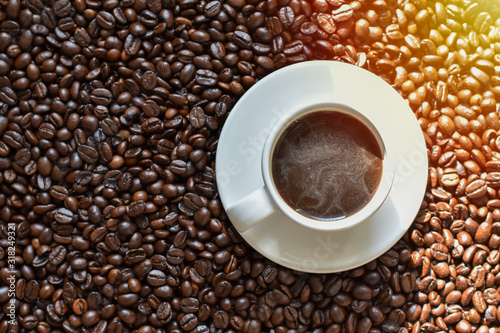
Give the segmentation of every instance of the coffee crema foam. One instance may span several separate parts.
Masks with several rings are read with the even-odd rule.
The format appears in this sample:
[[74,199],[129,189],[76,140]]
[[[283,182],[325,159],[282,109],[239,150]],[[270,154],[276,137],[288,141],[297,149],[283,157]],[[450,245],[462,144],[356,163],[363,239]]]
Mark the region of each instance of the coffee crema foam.
[[336,220],[354,214],[367,204],[374,194],[380,182],[382,171],[382,153],[374,135],[364,124],[355,118],[342,112],[332,111],[318,111],[306,115],[293,122],[282,134],[276,145],[272,159],[272,172],[274,182],[281,196],[288,205],[303,215],[321,220]]

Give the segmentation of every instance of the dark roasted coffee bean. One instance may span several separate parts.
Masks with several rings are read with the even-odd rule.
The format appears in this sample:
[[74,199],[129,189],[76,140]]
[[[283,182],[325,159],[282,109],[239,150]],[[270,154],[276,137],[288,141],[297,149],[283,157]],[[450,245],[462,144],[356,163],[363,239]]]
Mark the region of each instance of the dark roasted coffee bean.
[[97,162],[99,155],[98,151],[93,147],[86,145],[82,145],[78,147],[78,153],[81,158],[84,162],[92,164]]
[[212,86],[216,84],[218,79],[217,74],[212,71],[204,69],[201,69],[196,72],[196,82],[202,85],[207,86]]
[[99,315],[97,311],[95,310],[88,310],[90,311],[86,311],[82,316],[82,324],[87,327],[90,327],[96,325],[99,320]]
[[152,286],[157,287],[165,284],[166,280],[166,275],[161,271],[157,270],[153,270],[149,272],[147,278],[148,283]]
[[106,89],[102,88],[96,88],[98,89],[94,89],[90,95],[90,99],[95,103],[101,105],[105,105],[105,106],[110,104],[112,99],[112,95],[110,91]]
[[88,307],[87,301],[86,300],[82,298],[77,298],[79,299],[74,300],[72,304],[72,309],[75,314],[80,315],[81,315],[87,311]]
[[68,195],[68,190],[64,187],[56,185],[51,187],[49,192],[52,197],[59,200],[65,200]]
[[148,133],[159,132],[164,129],[163,128],[164,124],[160,119],[155,117],[151,117],[146,120],[142,123],[141,122],[141,126],[144,132]]
[[[214,324],[216,328],[223,329],[227,328],[229,324],[229,317],[227,313],[227,312],[220,310],[214,313]],[[269,316],[270,318],[270,313]]]
[[74,217],[74,214],[69,210],[65,208],[59,208],[55,213],[55,220],[60,223],[64,224],[68,224],[72,222]]
[[[0,17],[0,221],[16,224],[16,311],[19,331],[116,332],[188,331],[193,332],[413,332],[494,332],[498,324],[498,249],[500,245],[500,174],[497,102],[500,95],[496,50],[500,35],[494,24],[499,9],[484,2],[401,1],[289,0],[247,1],[142,0],[69,1],[4,0]],[[215,183],[215,159],[219,132],[237,99],[269,73],[293,63],[317,59],[348,62],[370,70],[388,82],[408,102],[420,125],[429,151],[429,183],[418,214],[406,235],[377,259],[349,271],[330,274],[308,274],[285,268],[264,259],[239,237],[224,212]],[[16,331],[16,327],[3,320],[0,331]],[[0,287],[0,303],[7,303],[7,287]],[[8,269],[0,269],[0,278],[7,283]],[[0,262],[6,258],[5,246],[0,246]]]
[[232,39],[235,44],[239,47],[244,48],[250,48],[252,42],[252,38],[251,37],[248,33],[241,31],[235,31]]
[[179,264],[183,262],[184,258],[184,253],[181,249],[175,248],[170,248],[172,249],[168,250],[167,257],[167,261],[172,264]]
[[145,89],[150,90],[151,90],[156,86],[157,82],[157,77],[154,71],[148,71],[144,73],[142,77],[142,84]]
[[144,250],[145,249],[140,248],[138,249],[134,249],[128,250],[125,254],[125,263],[127,263],[127,265],[133,264],[141,262],[146,258],[146,254]]
[[24,149],[19,150],[15,155],[14,160],[15,158],[15,163],[19,165],[19,166],[23,166],[27,165],[31,158],[31,152],[27,149],[24,148]]
[[59,17],[64,17],[68,15],[70,13],[71,9],[71,4],[69,1],[65,0],[59,0],[55,2],[54,5],[53,9],[55,14]]
[[223,59],[226,55],[226,49],[224,45],[220,42],[215,42],[210,45],[210,53],[215,59],[219,59],[219,60]]
[[30,301],[35,301],[38,297],[40,289],[40,284],[35,280],[31,280],[26,283],[24,290],[24,294],[26,299]]
[[48,259],[51,264],[55,266],[56,266],[60,264],[64,261],[66,257],[67,251],[65,247],[60,245],[61,246],[54,247],[50,253]]
[[201,128],[205,125],[206,121],[204,110],[200,107],[197,106],[192,108],[189,114],[189,120],[192,126],[196,128]]
[[6,131],[3,137],[4,142],[9,146],[14,149],[21,149],[24,143],[24,138],[18,132],[12,131]]
[[84,47],[88,46],[91,42],[91,38],[86,29],[84,28],[80,28],[76,29],[74,34],[75,42],[79,45],[83,47]]
[[340,22],[346,21],[352,18],[353,14],[353,10],[351,6],[347,4],[343,4],[338,8],[332,11],[332,16],[335,21]]
[[322,30],[329,34],[333,34],[336,30],[337,29],[337,25],[335,21],[331,15],[327,14],[320,13],[318,16],[318,23]]
[[199,301],[195,298],[185,298],[181,300],[180,305],[182,311],[186,313],[194,313],[198,312],[199,306]]
[[191,331],[192,330],[198,325],[198,321],[197,317],[193,314],[188,313],[190,314],[185,314],[180,318],[179,323],[182,329],[187,331]]
[[106,29],[112,29],[115,25],[115,20],[114,16],[110,13],[105,11],[101,11],[97,13],[96,18],[97,23],[103,28]]
[[163,302],[159,304],[157,308],[156,313],[158,317],[162,322],[167,323],[171,320],[172,316],[172,310],[171,305],[167,302]]
[[137,216],[144,212],[145,208],[146,210],[146,205],[144,201],[140,200],[141,201],[136,201],[131,203],[127,208],[128,213],[132,216]]
[[160,109],[158,105],[155,101],[151,100],[146,100],[148,101],[145,101],[141,108],[146,115],[146,116],[151,117],[157,117],[160,113]]
[[356,298],[360,300],[367,300],[367,301],[371,299],[373,294],[372,290],[369,286],[359,283],[361,284],[356,284],[352,290],[352,295]]
[[131,56],[135,55],[139,50],[141,45],[141,41],[139,37],[129,34],[126,38],[125,40],[124,47],[126,53]]
[[279,13],[279,19],[284,27],[289,27],[294,23],[295,19],[295,14],[292,8],[288,6],[285,6],[280,9],[278,15]]
[[389,320],[385,320],[381,325],[381,327],[382,331],[390,333],[398,332],[399,330],[399,326],[396,322]]

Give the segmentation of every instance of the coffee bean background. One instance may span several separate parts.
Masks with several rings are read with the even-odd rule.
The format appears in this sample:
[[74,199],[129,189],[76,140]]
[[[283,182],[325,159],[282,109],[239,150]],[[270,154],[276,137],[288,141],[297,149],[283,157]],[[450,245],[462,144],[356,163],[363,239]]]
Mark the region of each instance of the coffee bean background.
[[[497,1],[365,0],[230,0],[226,1],[184,0],[0,0],[0,269],[0,332],[349,332],[481,332],[497,332],[500,321],[500,139],[499,134],[500,62],[500,6]],[[372,71],[388,82],[408,101],[424,133],[429,154],[429,178],[427,192],[411,229],[393,248],[379,258],[359,268],[336,274],[309,274],[293,271],[266,260],[243,242],[226,217],[215,186],[215,158],[219,132],[237,99],[260,78],[288,64],[317,59],[348,62]],[[16,223],[16,326],[8,322],[7,223]]]

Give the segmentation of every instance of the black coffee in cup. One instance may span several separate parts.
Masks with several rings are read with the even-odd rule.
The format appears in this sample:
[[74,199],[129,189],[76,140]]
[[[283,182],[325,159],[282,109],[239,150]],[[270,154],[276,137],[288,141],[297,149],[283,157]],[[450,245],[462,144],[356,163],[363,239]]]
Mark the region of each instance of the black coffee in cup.
[[366,125],[355,117],[339,111],[315,111],[302,116],[289,124],[277,140],[272,157],[271,164],[273,180],[279,194],[287,204],[302,215],[319,220],[332,221],[347,217],[359,211],[370,201],[377,189],[382,175],[382,152],[376,137]]

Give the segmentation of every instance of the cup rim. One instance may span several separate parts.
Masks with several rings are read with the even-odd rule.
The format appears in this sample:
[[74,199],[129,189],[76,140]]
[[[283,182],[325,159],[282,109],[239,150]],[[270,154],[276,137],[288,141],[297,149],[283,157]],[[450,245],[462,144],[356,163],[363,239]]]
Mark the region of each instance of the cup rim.
[[[274,125],[266,139],[262,152],[262,161],[261,168],[265,186],[277,207],[293,221],[302,225],[310,229],[321,231],[339,231],[354,227],[366,220],[371,216],[382,206],[389,194],[392,186],[395,174],[393,161],[385,143],[382,135],[369,117],[347,105],[339,103],[319,103],[296,109],[283,117]],[[355,213],[343,218],[332,220],[333,224],[328,221],[316,219],[306,216],[298,212],[287,204],[281,197],[274,183],[272,175],[272,156],[277,143],[280,137],[288,126],[297,119],[310,113],[320,111],[337,111],[354,117],[368,127],[377,140],[381,150],[383,163],[381,179],[375,192],[366,205]]]

